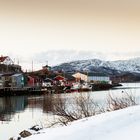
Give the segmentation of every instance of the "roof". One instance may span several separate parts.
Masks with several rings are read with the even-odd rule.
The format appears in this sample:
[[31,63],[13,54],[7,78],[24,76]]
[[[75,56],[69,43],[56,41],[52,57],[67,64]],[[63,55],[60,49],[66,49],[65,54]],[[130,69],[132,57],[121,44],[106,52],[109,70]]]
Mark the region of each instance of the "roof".
[[57,75],[56,73],[52,73],[48,75],[47,76],[46,78],[54,79]]
[[64,77],[68,80],[75,80],[75,76],[74,78],[71,74],[64,74]]
[[93,72],[77,72],[79,73],[90,76],[96,76],[109,77],[109,75],[103,73],[99,73],[95,72],[97,73]]
[[1,56],[0,58],[0,62],[4,62],[5,60],[8,56]]
[[28,75],[27,77],[35,79],[40,79],[40,77],[35,75]]
[[109,76],[103,73],[87,73],[88,76],[98,76],[107,77]]
[[53,79],[58,80],[64,80],[66,78],[60,75],[58,75]]
[[49,78],[47,78],[43,81],[48,82],[53,82],[53,80]]
[[24,75],[22,73],[18,73],[11,76],[15,77],[22,76]]
[[2,73],[4,74],[0,74],[0,76],[11,76],[15,74],[13,73]]
[[5,75],[2,73],[0,73],[0,76]]

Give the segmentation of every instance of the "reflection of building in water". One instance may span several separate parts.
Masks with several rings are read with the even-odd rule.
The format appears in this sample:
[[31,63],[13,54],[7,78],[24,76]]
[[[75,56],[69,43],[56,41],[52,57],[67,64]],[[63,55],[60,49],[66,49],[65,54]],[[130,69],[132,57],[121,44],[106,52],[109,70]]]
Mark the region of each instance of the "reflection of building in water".
[[54,109],[53,108],[54,96],[52,95],[47,95],[45,99],[44,97],[43,104],[43,112],[48,113],[52,112],[50,113],[52,113]]
[[[63,103],[61,97],[61,95],[60,94],[58,98],[57,95],[47,95],[43,96],[18,96],[6,97],[0,98],[0,121],[9,121],[15,117],[16,113],[21,112],[25,110],[25,108],[28,108],[31,112],[32,110],[33,115],[34,115],[34,111],[38,110],[42,111],[42,113],[50,114],[55,113],[54,110],[54,106],[58,103]],[[34,118],[34,116],[32,117]]]
[[62,95],[61,97],[61,94],[56,95],[56,94],[52,95],[46,95],[46,96],[43,101],[43,112],[47,113],[51,113],[56,114],[56,108],[55,110],[56,106],[62,107],[65,107],[65,102],[66,104],[65,100],[66,101],[63,97]]
[[38,96],[34,97],[32,97],[30,98],[29,96],[28,101],[28,109],[29,107],[34,114],[34,110],[39,109],[41,109],[43,113],[49,113],[53,111],[53,97],[52,96],[54,95],[44,95],[46,96],[41,97],[43,96],[37,97]]
[[28,108],[32,108],[30,109],[36,108],[34,109],[41,108],[42,110],[43,103],[43,99],[40,97],[30,97],[32,98],[28,98]]
[[26,109],[27,103],[27,97],[25,96],[21,96],[17,97],[6,97],[0,98],[0,121],[10,121],[16,112],[24,111],[25,107]]
[[53,112],[53,105],[54,99],[53,95],[46,95],[42,97],[40,97],[28,98],[28,108],[33,109],[38,109],[36,108],[41,109],[42,109],[44,113],[48,113]]

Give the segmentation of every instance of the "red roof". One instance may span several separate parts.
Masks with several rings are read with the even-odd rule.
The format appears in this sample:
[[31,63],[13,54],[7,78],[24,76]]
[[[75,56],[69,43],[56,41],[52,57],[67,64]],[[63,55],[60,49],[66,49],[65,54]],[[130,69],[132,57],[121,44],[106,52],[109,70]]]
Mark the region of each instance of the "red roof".
[[65,80],[65,77],[59,75],[54,78],[56,80]]
[[4,62],[4,60],[9,56],[1,56],[0,58],[0,62]]

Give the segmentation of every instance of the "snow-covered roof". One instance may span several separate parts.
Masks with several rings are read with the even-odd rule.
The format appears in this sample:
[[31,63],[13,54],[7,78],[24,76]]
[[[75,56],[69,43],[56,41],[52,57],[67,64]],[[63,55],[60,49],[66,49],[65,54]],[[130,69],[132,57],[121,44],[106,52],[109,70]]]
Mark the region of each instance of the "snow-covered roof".
[[22,73],[18,73],[11,76],[16,77],[23,75]]
[[8,56],[1,56],[0,58],[0,62],[4,62],[5,60]]

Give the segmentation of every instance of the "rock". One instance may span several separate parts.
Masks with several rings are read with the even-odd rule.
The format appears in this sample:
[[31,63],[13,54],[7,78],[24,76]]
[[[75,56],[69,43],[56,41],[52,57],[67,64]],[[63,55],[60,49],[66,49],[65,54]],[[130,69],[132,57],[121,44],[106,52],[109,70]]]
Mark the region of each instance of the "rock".
[[21,140],[21,137],[18,137],[17,140]]
[[31,126],[30,130],[38,131],[42,129],[41,127],[38,126],[40,125],[36,125],[32,127]]
[[21,140],[21,137],[12,137],[8,140]]
[[25,130],[23,131],[19,134],[19,135],[24,138],[27,137],[31,136],[32,135],[29,131]]

